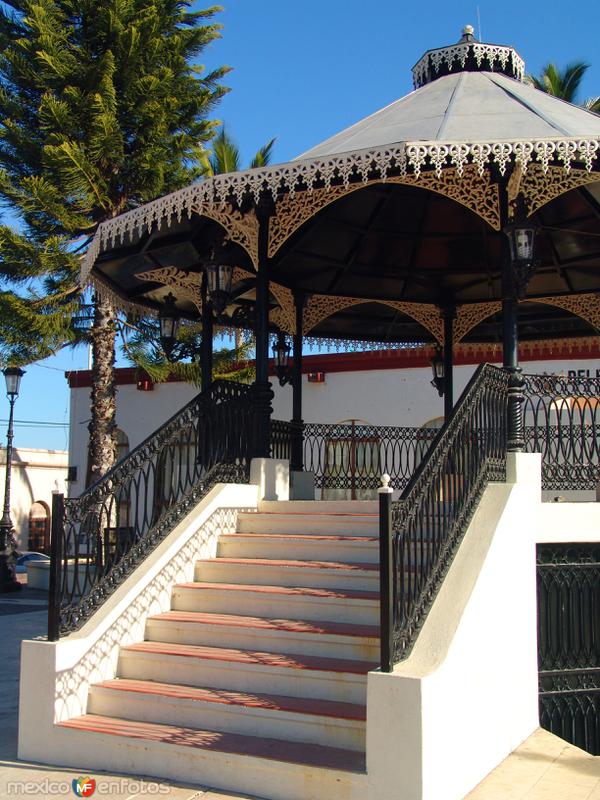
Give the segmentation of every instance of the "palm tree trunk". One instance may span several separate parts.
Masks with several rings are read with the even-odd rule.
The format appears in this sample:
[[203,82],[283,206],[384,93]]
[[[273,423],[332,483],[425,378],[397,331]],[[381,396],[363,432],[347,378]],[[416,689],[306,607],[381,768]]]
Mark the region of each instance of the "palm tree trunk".
[[105,299],[95,298],[94,323],[90,334],[92,341],[92,378],[91,401],[91,419],[88,427],[90,434],[89,456],[91,483],[97,481],[114,465],[116,458],[116,409],[114,373],[116,331],[114,321],[114,309],[111,303]]

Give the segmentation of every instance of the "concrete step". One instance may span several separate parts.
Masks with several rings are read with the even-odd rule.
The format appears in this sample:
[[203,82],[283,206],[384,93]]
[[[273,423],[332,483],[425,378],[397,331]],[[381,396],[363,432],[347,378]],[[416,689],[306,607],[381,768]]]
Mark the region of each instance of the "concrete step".
[[154,723],[180,725],[191,728],[203,727],[215,731],[276,738],[342,748],[364,752],[366,710],[363,705],[245,692],[123,679],[104,681],[90,688],[87,713]]
[[379,587],[379,570],[376,564],[355,563],[351,564],[334,561],[311,561],[272,559],[217,558],[196,561],[194,581],[263,584],[277,586],[350,589],[354,590],[377,591]]
[[322,622],[200,612],[180,611],[171,611],[149,617],[146,626],[146,639],[153,641],[228,648],[232,647],[270,652],[285,652],[291,654],[303,654],[331,658],[376,661],[379,654],[379,627],[326,621]]
[[375,662],[355,661],[285,653],[270,653],[232,648],[209,647],[147,641],[122,647],[119,655],[118,677],[244,692],[271,693],[288,696],[336,701],[345,703],[366,704],[366,673],[379,665]]
[[379,624],[379,592],[316,588],[197,582],[175,585],[171,601],[173,610],[225,613],[246,613],[258,616],[276,616],[285,608],[286,617],[290,619],[321,620],[375,625]]
[[278,513],[274,512],[243,512],[238,514],[237,529],[239,533],[295,533],[308,534],[360,536],[379,536],[379,519],[377,514],[362,514],[313,512],[309,513],[301,512]]
[[355,751],[312,744],[281,741],[271,738],[193,729],[179,725],[159,724],[87,714],[61,723],[57,726],[65,753],[65,764],[77,767],[84,762],[87,769],[100,769],[176,780],[233,792],[256,795],[271,800],[363,800],[367,789],[364,755]]
[[307,514],[314,513],[321,514],[325,513],[338,514],[342,513],[349,514],[364,514],[377,515],[379,511],[378,500],[354,501],[350,500],[310,501],[269,501],[263,500],[258,503],[258,511],[265,513],[300,513]]
[[219,538],[217,553],[219,557],[240,558],[292,559],[297,560],[342,561],[353,563],[379,563],[379,537],[308,534],[234,533],[236,534],[222,534]]

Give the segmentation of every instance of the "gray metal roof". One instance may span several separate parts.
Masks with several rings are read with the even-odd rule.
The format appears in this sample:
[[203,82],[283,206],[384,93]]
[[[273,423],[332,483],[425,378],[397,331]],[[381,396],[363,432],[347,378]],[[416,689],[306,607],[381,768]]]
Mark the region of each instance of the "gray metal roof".
[[476,71],[458,71],[451,74],[440,77],[303,153],[297,160],[325,157],[358,150],[383,147],[404,142],[429,141],[444,141],[486,142],[600,136],[600,116],[549,95],[527,84],[496,72]]

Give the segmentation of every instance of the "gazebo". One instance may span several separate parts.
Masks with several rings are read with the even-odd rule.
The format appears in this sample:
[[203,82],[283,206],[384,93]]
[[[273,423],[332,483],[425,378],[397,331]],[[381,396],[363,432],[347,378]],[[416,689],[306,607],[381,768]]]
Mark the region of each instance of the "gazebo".
[[452,347],[460,341],[503,341],[504,365],[511,373],[509,396],[509,449],[522,448],[521,378],[518,363],[518,339],[583,336],[600,326],[600,230],[600,116],[538,91],[525,81],[525,63],[513,48],[477,42],[469,25],[457,44],[426,52],[413,69],[414,91],[285,164],[214,176],[101,224],[88,250],[80,277],[125,309],[203,321],[202,370],[205,385],[211,381],[213,326],[252,329],[256,345],[256,379],[252,393],[254,421],[252,455],[269,457],[271,392],[268,376],[269,339],[278,334],[280,359],[286,360],[286,336],[293,336],[292,470],[302,470],[301,350],[306,339],[352,344],[370,342],[389,348],[427,342],[444,349],[447,416],[452,408]]
[[[600,117],[539,92],[524,81],[524,63],[513,48],[479,43],[467,27],[460,43],[427,52],[414,68],[415,91],[287,164],[212,177],[100,225],[83,262],[82,280],[129,312],[158,314],[167,351],[178,319],[201,321],[203,390],[78,497],[53,496],[47,640],[27,642],[22,660],[20,758],[65,763],[84,756],[88,766],[169,777],[287,800],[463,797],[538,726],[538,693],[557,695],[566,687],[596,686],[594,592],[590,592],[590,545],[577,546],[582,568],[577,593],[562,576],[550,585],[538,628],[551,656],[538,672],[535,548],[542,519],[539,454],[524,453],[523,381],[518,362],[518,339],[581,337],[600,324]],[[376,504],[306,502],[302,457],[302,350],[306,339],[400,347],[423,342],[444,349],[447,418],[426,449],[414,457],[398,501],[384,473]],[[212,379],[213,326],[254,332],[257,376],[252,386]],[[452,354],[455,343],[503,341],[503,367],[480,364],[453,409]],[[580,441],[586,442],[592,407],[585,382],[575,381],[554,406],[555,429],[573,411]],[[293,384],[293,421],[271,420],[270,342],[275,339],[277,377]],[[585,448],[558,451],[556,470],[584,474]],[[560,515],[550,506],[545,518],[581,534],[584,519],[597,527],[595,514]],[[573,574],[569,541],[548,555]],[[553,696],[545,707],[567,725],[580,711],[561,710]],[[539,396],[557,396],[554,378],[540,375]],[[385,472],[377,443],[373,473]],[[597,455],[597,423],[589,426]],[[285,364],[293,338],[293,368]]]

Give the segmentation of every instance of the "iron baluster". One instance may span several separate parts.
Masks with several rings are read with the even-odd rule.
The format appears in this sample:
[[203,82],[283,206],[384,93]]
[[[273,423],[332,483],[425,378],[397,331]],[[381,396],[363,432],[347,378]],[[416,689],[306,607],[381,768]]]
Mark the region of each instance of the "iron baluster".
[[[393,640],[389,657],[389,666],[407,656],[425,619],[446,571],[465,532],[480,496],[489,480],[505,480],[506,467],[508,375],[506,371],[489,365],[482,365],[477,371],[456,406],[450,418],[438,432],[426,455],[417,468],[397,503],[393,503],[391,511],[392,529],[393,575],[388,589],[382,576],[382,605],[393,602]],[[381,512],[381,531],[387,526],[384,507]]]
[[214,381],[208,389],[196,397],[80,496],[64,500],[64,514],[53,515],[53,526],[63,520],[64,528],[53,530],[53,547],[62,548],[52,555],[51,572],[55,577],[50,599],[49,636],[77,630],[172,529],[217,482],[247,482],[249,475],[250,447],[247,434],[251,427],[252,411],[249,386],[228,381]]
[[389,486],[389,475],[384,475],[382,479],[383,486],[379,490],[379,540],[380,574],[380,666],[382,671],[391,672],[393,668],[393,635],[394,621],[393,584],[394,576],[393,561],[391,508],[392,500],[392,490]]

